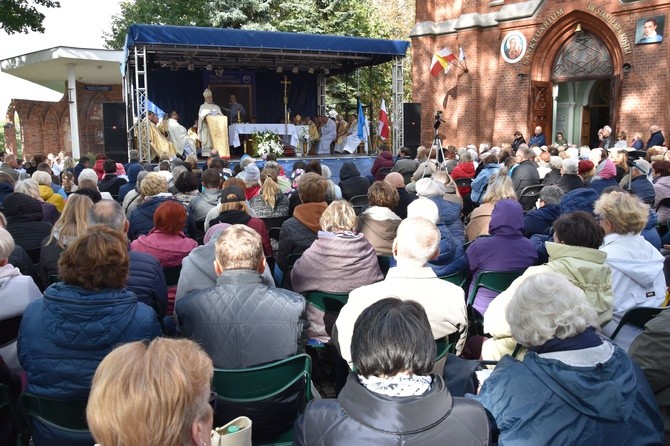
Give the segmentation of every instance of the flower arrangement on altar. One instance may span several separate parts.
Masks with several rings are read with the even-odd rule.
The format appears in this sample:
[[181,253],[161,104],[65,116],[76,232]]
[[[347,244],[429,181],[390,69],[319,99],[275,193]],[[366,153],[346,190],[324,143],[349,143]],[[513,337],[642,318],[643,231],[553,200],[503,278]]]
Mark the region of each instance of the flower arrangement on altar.
[[253,133],[253,139],[256,150],[256,155],[266,159],[267,155],[271,153],[281,156],[284,154],[283,145],[278,134],[270,131],[265,131],[261,132]]
[[300,140],[305,142],[305,143],[309,142],[310,139],[309,126],[302,126],[300,130],[299,137]]

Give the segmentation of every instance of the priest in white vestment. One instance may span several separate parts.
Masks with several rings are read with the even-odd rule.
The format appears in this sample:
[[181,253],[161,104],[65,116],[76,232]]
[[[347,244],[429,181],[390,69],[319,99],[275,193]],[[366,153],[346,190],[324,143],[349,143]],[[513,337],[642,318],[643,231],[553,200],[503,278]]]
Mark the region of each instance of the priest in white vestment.
[[187,129],[178,122],[179,116],[176,111],[171,111],[168,123],[168,130],[171,142],[173,143],[179,156],[185,156],[195,152],[195,143],[189,138]]
[[334,120],[324,116],[321,118],[325,121],[321,128],[321,135],[317,152],[318,155],[330,154],[330,147],[332,142],[336,139],[337,135],[337,126]]
[[208,89],[205,89],[203,93],[204,100],[205,102],[200,106],[198,114],[198,138],[201,142],[202,156],[208,156],[213,146],[213,144],[208,125],[205,118],[209,115],[222,115],[221,108],[213,102],[212,92]]
[[349,123],[347,127],[347,133],[346,137],[342,151],[347,152],[351,154],[356,153],[358,147],[361,141],[358,135],[358,122],[357,115],[353,114],[349,116]]

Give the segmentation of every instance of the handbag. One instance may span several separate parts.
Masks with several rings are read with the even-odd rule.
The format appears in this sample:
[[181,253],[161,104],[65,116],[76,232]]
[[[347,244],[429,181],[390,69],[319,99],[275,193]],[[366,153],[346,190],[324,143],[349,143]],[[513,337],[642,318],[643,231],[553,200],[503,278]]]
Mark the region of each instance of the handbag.
[[251,433],[252,422],[250,418],[243,416],[234,419],[225,425],[212,430],[211,437],[211,446],[252,446]]

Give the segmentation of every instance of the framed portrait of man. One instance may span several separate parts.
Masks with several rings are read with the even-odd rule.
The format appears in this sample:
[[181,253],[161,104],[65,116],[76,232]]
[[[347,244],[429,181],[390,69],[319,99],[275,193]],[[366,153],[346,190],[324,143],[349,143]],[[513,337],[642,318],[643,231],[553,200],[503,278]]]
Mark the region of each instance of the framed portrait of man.
[[519,62],[525,54],[527,47],[527,43],[524,35],[519,31],[513,31],[504,36],[502,41],[500,51],[501,51],[501,55],[506,62],[511,63]]
[[636,44],[646,44],[661,43],[663,40],[665,16],[656,16],[654,17],[649,17],[638,20],[636,26],[636,35],[635,40]]

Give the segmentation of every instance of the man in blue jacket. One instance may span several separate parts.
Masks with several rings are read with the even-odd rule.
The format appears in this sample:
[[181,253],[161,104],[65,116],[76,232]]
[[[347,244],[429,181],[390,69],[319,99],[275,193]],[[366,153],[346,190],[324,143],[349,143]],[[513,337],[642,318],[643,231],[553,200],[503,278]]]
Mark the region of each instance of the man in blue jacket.
[[546,145],[546,139],[541,126],[537,126],[535,129],[535,133],[534,134],[530,139],[528,145],[530,147],[538,146],[539,147]]
[[663,134],[658,125],[650,125],[650,131],[651,135],[645,147],[647,150],[654,146],[662,146],[665,139]]

